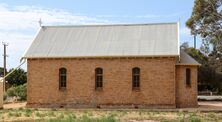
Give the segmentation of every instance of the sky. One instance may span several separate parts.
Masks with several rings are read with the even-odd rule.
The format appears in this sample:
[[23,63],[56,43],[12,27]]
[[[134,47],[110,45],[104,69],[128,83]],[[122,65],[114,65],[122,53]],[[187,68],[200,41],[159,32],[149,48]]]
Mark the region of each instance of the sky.
[[[0,42],[8,43],[7,50],[8,57],[7,58],[7,69],[13,68],[20,64],[20,60],[25,51],[29,46],[33,40],[40,28],[38,21],[39,21],[41,17],[42,25],[67,25],[100,24],[116,24],[127,23],[131,24],[136,23],[155,23],[176,22],[180,22],[180,43],[188,42],[190,46],[193,46],[193,38],[190,34],[190,30],[185,26],[185,22],[191,16],[194,0],[0,0]],[[3,65],[3,47],[4,46],[0,45],[0,67],[4,66]],[[196,45],[200,46],[200,41],[198,41]],[[22,66],[22,68],[26,69],[26,65]]]

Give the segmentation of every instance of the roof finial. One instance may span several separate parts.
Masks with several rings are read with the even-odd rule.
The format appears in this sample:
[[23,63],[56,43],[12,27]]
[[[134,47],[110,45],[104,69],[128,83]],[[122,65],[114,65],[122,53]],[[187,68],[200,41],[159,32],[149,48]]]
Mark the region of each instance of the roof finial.
[[38,22],[39,22],[39,26],[42,27],[42,22],[41,17]]

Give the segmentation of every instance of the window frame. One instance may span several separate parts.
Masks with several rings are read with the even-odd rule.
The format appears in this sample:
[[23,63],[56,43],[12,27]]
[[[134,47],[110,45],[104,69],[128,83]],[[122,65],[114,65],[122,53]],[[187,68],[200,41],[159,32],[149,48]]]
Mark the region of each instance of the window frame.
[[185,79],[186,87],[191,87],[191,81],[192,83],[191,78],[191,69],[190,68],[186,68],[185,73]]
[[102,90],[103,86],[103,69],[101,67],[97,67],[96,69],[95,67],[95,90]]
[[66,90],[67,86],[67,69],[63,67],[59,69],[59,90]]
[[132,90],[140,90],[140,80],[141,82],[140,78],[141,80],[140,75],[140,68],[139,67],[135,67],[133,68],[132,69]]

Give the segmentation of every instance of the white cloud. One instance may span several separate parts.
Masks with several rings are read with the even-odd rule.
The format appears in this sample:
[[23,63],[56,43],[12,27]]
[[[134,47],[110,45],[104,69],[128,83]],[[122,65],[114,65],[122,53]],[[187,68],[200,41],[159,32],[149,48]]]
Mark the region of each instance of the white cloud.
[[[21,33],[13,32],[0,32],[0,34],[1,40],[2,40],[8,43],[7,50],[7,56],[8,54],[7,61],[7,67],[11,67],[10,68],[17,66],[19,63],[19,61],[21,57],[24,52],[25,49],[28,48],[28,44],[29,46],[33,37],[32,36],[32,35],[25,34]],[[1,49],[1,54],[3,51],[1,47]],[[0,60],[1,65],[2,64],[2,60]],[[1,44],[0,46],[3,47]]]
[[4,5],[2,6],[0,5],[1,10],[0,13],[0,30],[5,29],[3,30],[29,29],[34,29],[38,27],[38,20],[41,18],[43,20],[43,24],[49,25],[56,24],[92,24],[103,23],[107,23],[110,21],[98,19],[96,18],[79,15],[76,15],[72,13],[63,10],[55,9],[51,9],[43,8],[32,6],[19,6],[12,8],[8,7]]
[[[99,19],[94,17],[90,17],[82,15],[72,13],[65,10],[55,9],[45,8],[33,6],[19,6],[11,7],[6,4],[0,4],[0,41],[4,41],[10,44],[7,48],[9,56],[8,59],[8,63],[7,67],[11,67],[10,68],[14,67],[18,64],[21,57],[24,52],[28,47],[32,41],[36,32],[37,31],[39,27],[38,22],[40,18],[43,22],[43,25],[59,25],[80,24],[96,24],[111,23],[111,22],[103,19]],[[2,51],[0,53],[3,53],[3,49],[1,45],[0,51]],[[2,56],[0,59],[0,67],[2,63]]]
[[[179,13],[174,14],[162,15],[158,15],[150,14],[138,16],[122,15],[97,15],[93,17],[69,12],[69,11],[58,9],[46,8],[34,6],[10,6],[6,4],[0,4],[0,42],[4,41],[9,43],[8,50],[8,56],[9,54],[8,61],[9,61],[7,67],[11,68],[17,66],[21,57],[24,52],[28,47],[32,41],[39,27],[38,22],[40,17],[44,25],[62,25],[85,24],[96,24],[113,23],[117,23],[112,21],[107,20],[113,20],[121,18],[126,20],[127,22],[135,18],[139,21],[143,19],[155,19],[162,20],[163,18],[174,17],[178,17]],[[188,28],[181,28],[180,32],[182,36],[190,36]],[[0,56],[3,52],[2,44],[0,45]],[[1,55],[0,62],[0,67],[3,64]]]
[[[190,32],[190,29],[186,27],[181,27],[180,30],[180,35],[181,39],[182,39],[184,40],[180,40],[180,44],[185,43],[183,42],[188,42],[189,46],[191,46],[192,48],[193,44],[193,37]],[[199,40],[198,36],[197,39],[198,40]]]
[[183,35],[189,36],[190,34],[190,29],[186,28],[188,27],[184,27],[180,29],[180,34]]

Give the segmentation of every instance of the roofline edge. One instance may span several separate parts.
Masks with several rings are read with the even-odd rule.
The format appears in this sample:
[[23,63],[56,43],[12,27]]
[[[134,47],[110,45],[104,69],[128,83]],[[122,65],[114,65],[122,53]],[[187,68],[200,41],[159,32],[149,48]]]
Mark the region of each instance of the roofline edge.
[[177,22],[177,29],[178,33],[177,31],[178,35],[178,55],[180,55],[180,22]]
[[64,58],[150,58],[155,57],[153,58],[158,57],[177,57],[180,55],[162,55],[150,56],[146,55],[142,55],[140,56],[69,56],[57,57],[59,56],[51,57],[22,57],[22,59],[41,59],[46,58],[44,59],[55,58],[59,58],[57,59]]
[[180,63],[176,63],[176,66],[201,66],[201,64],[192,64]]
[[171,24],[176,24],[179,22],[164,22],[166,23],[162,22],[164,23],[123,23],[109,24],[102,23],[100,24],[90,24],[86,25],[88,24],[83,25],[85,24],[80,25],[82,24],[78,25],[58,25],[52,26],[54,25],[50,26],[52,25],[41,26],[44,27],[89,27],[104,26],[132,26],[147,25],[156,25]]
[[21,58],[20,59],[20,63],[24,58],[25,60],[24,56],[25,58],[25,55],[28,51],[35,40],[40,32],[42,28],[41,26],[36,33],[33,39],[32,38],[32,42],[29,44],[28,49],[27,47],[24,53],[23,53]]

